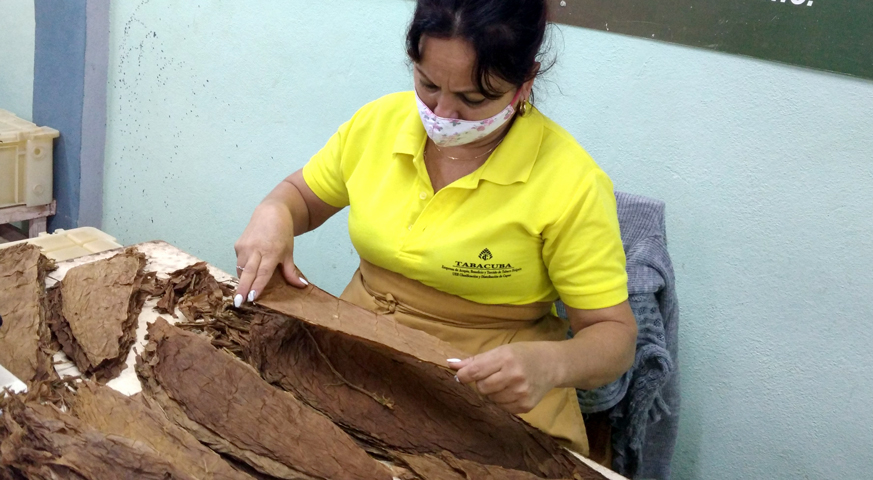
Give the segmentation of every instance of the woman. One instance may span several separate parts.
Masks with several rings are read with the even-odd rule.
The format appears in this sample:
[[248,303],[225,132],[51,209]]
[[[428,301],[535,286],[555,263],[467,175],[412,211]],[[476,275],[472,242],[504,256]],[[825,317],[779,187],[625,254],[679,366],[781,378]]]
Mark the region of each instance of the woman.
[[[472,384],[484,395],[583,454],[589,450],[574,388],[592,389],[616,379],[633,364],[637,325],[627,303],[627,278],[611,181],[571,136],[529,104],[533,83],[541,68],[537,60],[545,32],[547,11],[544,0],[419,0],[407,36],[407,51],[414,68],[415,91],[388,95],[361,108],[304,167],[287,178],[257,207],[247,228],[235,245],[241,276],[236,302],[254,301],[278,265],[289,283],[301,288],[307,284],[293,262],[293,237],[314,229],[345,206],[350,206],[349,232],[362,264],[341,297],[366,308],[393,313],[398,322],[427,331],[474,356],[447,360],[461,382]],[[567,323],[551,315],[551,304],[560,297],[566,305],[574,338],[566,340]]]

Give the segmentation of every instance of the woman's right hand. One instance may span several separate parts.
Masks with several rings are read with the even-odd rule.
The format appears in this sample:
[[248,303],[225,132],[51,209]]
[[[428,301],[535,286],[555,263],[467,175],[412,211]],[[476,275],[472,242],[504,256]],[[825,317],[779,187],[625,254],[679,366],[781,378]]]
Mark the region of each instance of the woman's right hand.
[[299,272],[293,260],[294,222],[290,209],[281,202],[265,201],[256,208],[249,223],[234,246],[237,258],[237,268],[240,279],[233,303],[237,308],[245,301],[253,302],[263,290],[280,264],[283,276],[288,283],[299,288],[306,287],[308,283]]

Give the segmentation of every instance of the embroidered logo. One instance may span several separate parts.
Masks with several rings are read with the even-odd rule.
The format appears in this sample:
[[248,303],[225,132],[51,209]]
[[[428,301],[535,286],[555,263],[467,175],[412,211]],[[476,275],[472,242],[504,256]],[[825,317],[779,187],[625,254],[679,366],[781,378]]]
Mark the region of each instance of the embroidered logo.
[[442,265],[441,268],[455,277],[462,277],[466,279],[503,279],[512,277],[516,273],[521,272],[522,268],[513,267],[512,263],[492,263],[488,261],[495,257],[487,247],[478,254],[478,258],[483,262],[455,260],[452,265]]

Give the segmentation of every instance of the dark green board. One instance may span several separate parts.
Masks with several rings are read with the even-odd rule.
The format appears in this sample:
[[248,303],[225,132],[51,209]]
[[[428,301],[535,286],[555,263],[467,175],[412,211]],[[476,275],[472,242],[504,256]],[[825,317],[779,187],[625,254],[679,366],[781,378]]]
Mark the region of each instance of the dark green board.
[[553,21],[594,29],[693,46],[873,79],[873,0],[595,0],[549,0]]

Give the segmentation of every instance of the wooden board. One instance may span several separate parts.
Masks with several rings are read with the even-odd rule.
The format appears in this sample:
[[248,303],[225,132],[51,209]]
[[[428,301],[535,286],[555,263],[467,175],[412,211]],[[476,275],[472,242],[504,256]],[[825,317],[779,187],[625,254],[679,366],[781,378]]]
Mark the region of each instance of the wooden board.
[[873,79],[873,2],[868,0],[580,0],[548,0],[554,22],[703,48]]

